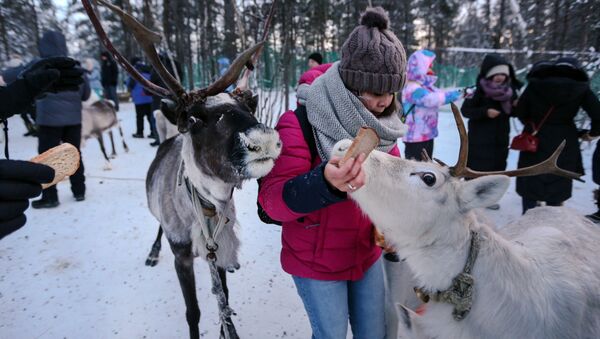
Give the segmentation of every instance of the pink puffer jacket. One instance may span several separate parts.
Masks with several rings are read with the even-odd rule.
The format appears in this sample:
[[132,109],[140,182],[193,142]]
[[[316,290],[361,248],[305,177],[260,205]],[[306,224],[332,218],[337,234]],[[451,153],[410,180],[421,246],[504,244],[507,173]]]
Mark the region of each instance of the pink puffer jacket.
[[[381,255],[381,249],[374,242],[372,222],[365,216],[354,202],[349,199],[332,204],[308,214],[296,213],[289,208],[283,198],[284,185],[291,179],[308,172],[322,162],[318,156],[311,164],[311,155],[296,116],[292,110],[282,115],[276,127],[283,144],[283,150],[272,171],[263,179],[258,198],[261,205],[271,218],[282,221],[282,244],[281,261],[284,271],[297,276],[321,280],[360,280],[365,272]],[[395,146],[389,154],[399,156],[399,149]]]

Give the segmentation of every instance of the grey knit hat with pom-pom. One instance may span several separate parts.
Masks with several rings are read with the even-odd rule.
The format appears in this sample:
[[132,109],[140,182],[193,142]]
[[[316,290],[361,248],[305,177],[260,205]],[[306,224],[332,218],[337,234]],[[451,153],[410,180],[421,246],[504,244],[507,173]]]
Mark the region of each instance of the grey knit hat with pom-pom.
[[354,29],[344,43],[342,49],[342,55],[339,67],[340,75],[345,85],[351,90],[359,92],[366,91],[374,93],[394,93],[400,91],[404,86],[406,75],[406,56],[404,48],[393,32],[389,30],[389,20],[386,12],[380,7],[368,8],[361,18],[359,26]]

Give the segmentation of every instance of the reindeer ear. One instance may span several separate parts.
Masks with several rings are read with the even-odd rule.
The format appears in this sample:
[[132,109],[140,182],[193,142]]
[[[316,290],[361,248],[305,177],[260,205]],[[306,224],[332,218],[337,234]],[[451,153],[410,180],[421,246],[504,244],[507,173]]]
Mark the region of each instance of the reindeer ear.
[[475,208],[486,207],[498,202],[507,190],[510,181],[509,177],[501,175],[491,175],[487,176],[481,177],[472,180],[461,182],[461,186],[458,193],[460,207],[464,211],[470,210]]
[[256,111],[258,104],[258,95],[252,95],[252,93],[249,89],[244,91],[238,92],[236,91],[235,93],[231,94],[233,98],[237,100],[239,102],[247,106],[251,113],[254,114]]
[[177,125],[178,116],[176,108],[176,103],[173,101],[169,99],[162,99],[161,102],[160,106],[160,110],[170,123]]
[[258,95],[255,95],[251,97],[246,103],[250,109],[253,114],[255,114],[258,104]]

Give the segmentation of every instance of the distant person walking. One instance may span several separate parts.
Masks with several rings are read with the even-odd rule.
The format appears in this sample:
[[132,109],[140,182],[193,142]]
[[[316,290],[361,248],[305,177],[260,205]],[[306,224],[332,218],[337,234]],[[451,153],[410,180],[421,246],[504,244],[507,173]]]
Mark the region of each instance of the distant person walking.
[[115,105],[115,110],[119,112],[119,102],[117,94],[118,75],[119,75],[117,63],[112,58],[108,52],[105,51],[101,53],[101,83],[103,87],[104,93],[103,97],[113,101]]
[[[37,123],[39,127],[38,143],[38,152],[41,153],[64,142],[72,144],[79,150],[81,138],[82,102],[90,97],[90,86],[86,76],[78,91],[68,91],[56,93],[48,93],[36,102],[37,114]],[[68,56],[68,51],[64,35],[57,31],[46,31],[40,40],[38,48],[41,58],[60,56]],[[70,177],[71,189],[76,201],[84,201],[86,192],[83,161],[80,161],[80,165],[76,172]],[[55,185],[42,191],[42,198],[32,202],[32,208],[51,208],[59,206],[58,193]]]

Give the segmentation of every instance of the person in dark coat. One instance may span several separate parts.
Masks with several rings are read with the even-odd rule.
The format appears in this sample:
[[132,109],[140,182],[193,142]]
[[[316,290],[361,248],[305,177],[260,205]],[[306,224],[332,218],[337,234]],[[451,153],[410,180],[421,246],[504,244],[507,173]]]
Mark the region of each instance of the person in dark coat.
[[[38,138],[38,152],[41,153],[64,142],[70,143],[79,150],[81,138],[82,102],[89,98],[91,91],[86,76],[77,91],[66,91],[58,93],[50,93],[36,101],[37,116],[36,121],[39,127]],[[40,56],[44,58],[69,55],[64,35],[57,31],[46,31],[40,40],[38,47]],[[80,159],[80,165],[76,172],[70,177],[71,189],[76,201],[81,201],[85,199],[85,188],[84,166]],[[32,203],[32,208],[51,208],[59,205],[58,196],[56,186],[52,186],[42,191],[42,198]]]
[[116,111],[119,111],[119,102],[117,94],[118,74],[118,67],[114,59],[110,55],[106,50],[101,53],[101,82],[103,87],[104,93],[104,98],[114,101]]
[[[593,154],[592,163],[592,172],[593,174],[592,177],[595,184],[600,185],[600,148],[597,142],[595,150]],[[595,202],[598,208],[596,212],[587,216],[588,218],[596,223],[600,223],[600,190],[598,187],[594,192],[594,196]]]
[[[526,125],[525,130],[532,133],[531,123],[538,125],[543,118],[548,113],[547,119],[538,131],[539,144],[537,152],[520,152],[518,164],[519,168],[534,165],[548,158],[556,149],[562,141],[566,139],[566,145],[558,159],[557,165],[564,169],[579,173],[584,173],[577,129],[573,119],[581,107],[590,117],[592,121],[589,136],[600,136],[600,103],[591,90],[588,76],[574,58],[562,58],[553,63],[544,62],[536,63],[528,75],[529,84],[519,100],[515,113],[520,120]],[[572,179],[546,174],[543,175],[517,178],[516,186],[517,192],[522,198],[523,208],[523,213],[529,209],[535,207],[540,200],[551,206],[559,206],[572,196]]]
[[[82,82],[83,70],[76,67],[77,63],[74,59],[57,57],[40,60],[31,64],[15,79],[5,87],[0,86],[0,120],[8,118],[26,109],[34,102],[35,98],[46,92],[56,92],[77,90]],[[0,160],[0,239],[22,227],[26,222],[25,210],[29,207],[29,199],[38,196],[42,191],[41,184],[51,182],[55,174],[53,169],[48,166],[27,161],[15,160],[8,160],[8,153],[6,159]],[[8,150],[8,137],[5,141]]]
[[[469,118],[468,125],[468,136],[469,144],[468,165],[471,169],[481,171],[500,171],[505,170],[507,162],[510,128],[509,118],[512,114],[518,96],[517,91],[523,84],[516,78],[513,66],[498,54],[489,54],[484,57],[477,80],[476,89],[472,97],[465,99],[461,108],[463,116]],[[500,205],[494,204],[488,208],[498,209]]]

